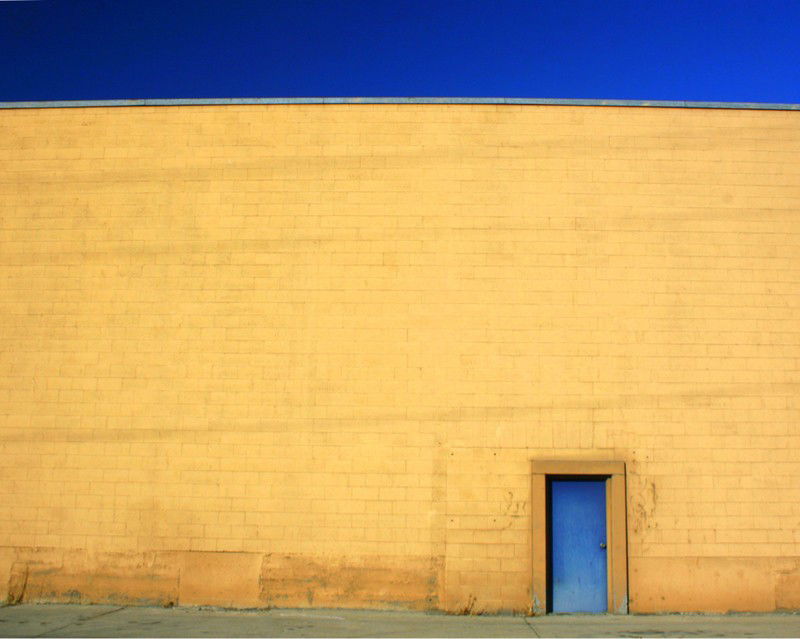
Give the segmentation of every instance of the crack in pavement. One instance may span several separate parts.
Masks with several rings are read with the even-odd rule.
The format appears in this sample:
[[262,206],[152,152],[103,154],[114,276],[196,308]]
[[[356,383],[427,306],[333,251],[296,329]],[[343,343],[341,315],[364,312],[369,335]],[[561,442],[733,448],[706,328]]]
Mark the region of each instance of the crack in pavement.
[[56,628],[46,630],[40,634],[34,636],[36,637],[46,637],[48,634],[58,632],[67,628],[80,622],[90,621],[125,609],[127,606],[122,606],[111,610],[99,613],[91,617],[80,619]]
[[523,617],[523,619],[528,627],[530,628],[533,633],[535,637],[539,638],[540,636],[537,631],[535,627],[529,622],[528,617]]

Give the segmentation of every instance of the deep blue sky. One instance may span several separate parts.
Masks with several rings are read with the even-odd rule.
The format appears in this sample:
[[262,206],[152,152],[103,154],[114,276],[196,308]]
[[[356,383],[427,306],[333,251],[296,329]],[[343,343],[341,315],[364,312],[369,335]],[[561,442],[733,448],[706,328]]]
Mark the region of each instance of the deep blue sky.
[[93,0],[0,1],[0,101],[74,99],[345,96],[463,96],[800,102],[800,0],[787,0]]

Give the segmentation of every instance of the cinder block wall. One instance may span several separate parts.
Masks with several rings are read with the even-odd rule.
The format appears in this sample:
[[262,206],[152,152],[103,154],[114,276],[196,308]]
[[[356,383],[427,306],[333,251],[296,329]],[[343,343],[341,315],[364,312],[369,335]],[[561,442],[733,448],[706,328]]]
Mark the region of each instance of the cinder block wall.
[[253,105],[0,110],[0,590],[12,600],[102,601],[259,606],[345,606],[528,611],[530,604],[530,459],[626,461],[630,609],[637,612],[800,608],[800,113],[776,111],[497,105]]

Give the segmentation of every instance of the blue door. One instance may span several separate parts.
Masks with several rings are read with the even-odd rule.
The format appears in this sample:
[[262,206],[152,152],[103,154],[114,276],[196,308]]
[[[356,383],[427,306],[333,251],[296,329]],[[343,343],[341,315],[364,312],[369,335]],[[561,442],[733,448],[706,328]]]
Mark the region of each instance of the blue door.
[[590,480],[555,480],[551,480],[551,566],[552,612],[587,612],[598,613],[607,611],[606,490],[606,479]]

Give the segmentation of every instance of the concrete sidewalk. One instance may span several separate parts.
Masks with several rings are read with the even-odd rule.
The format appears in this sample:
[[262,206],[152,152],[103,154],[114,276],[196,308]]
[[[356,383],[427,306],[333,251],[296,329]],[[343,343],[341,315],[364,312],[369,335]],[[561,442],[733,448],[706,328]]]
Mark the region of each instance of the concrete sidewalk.
[[166,608],[89,605],[26,604],[0,608],[0,636],[5,637],[373,637],[640,637],[800,637],[800,614],[787,614],[590,616],[580,615],[537,617],[494,616],[453,616],[436,613],[319,609],[230,610],[188,607]]

